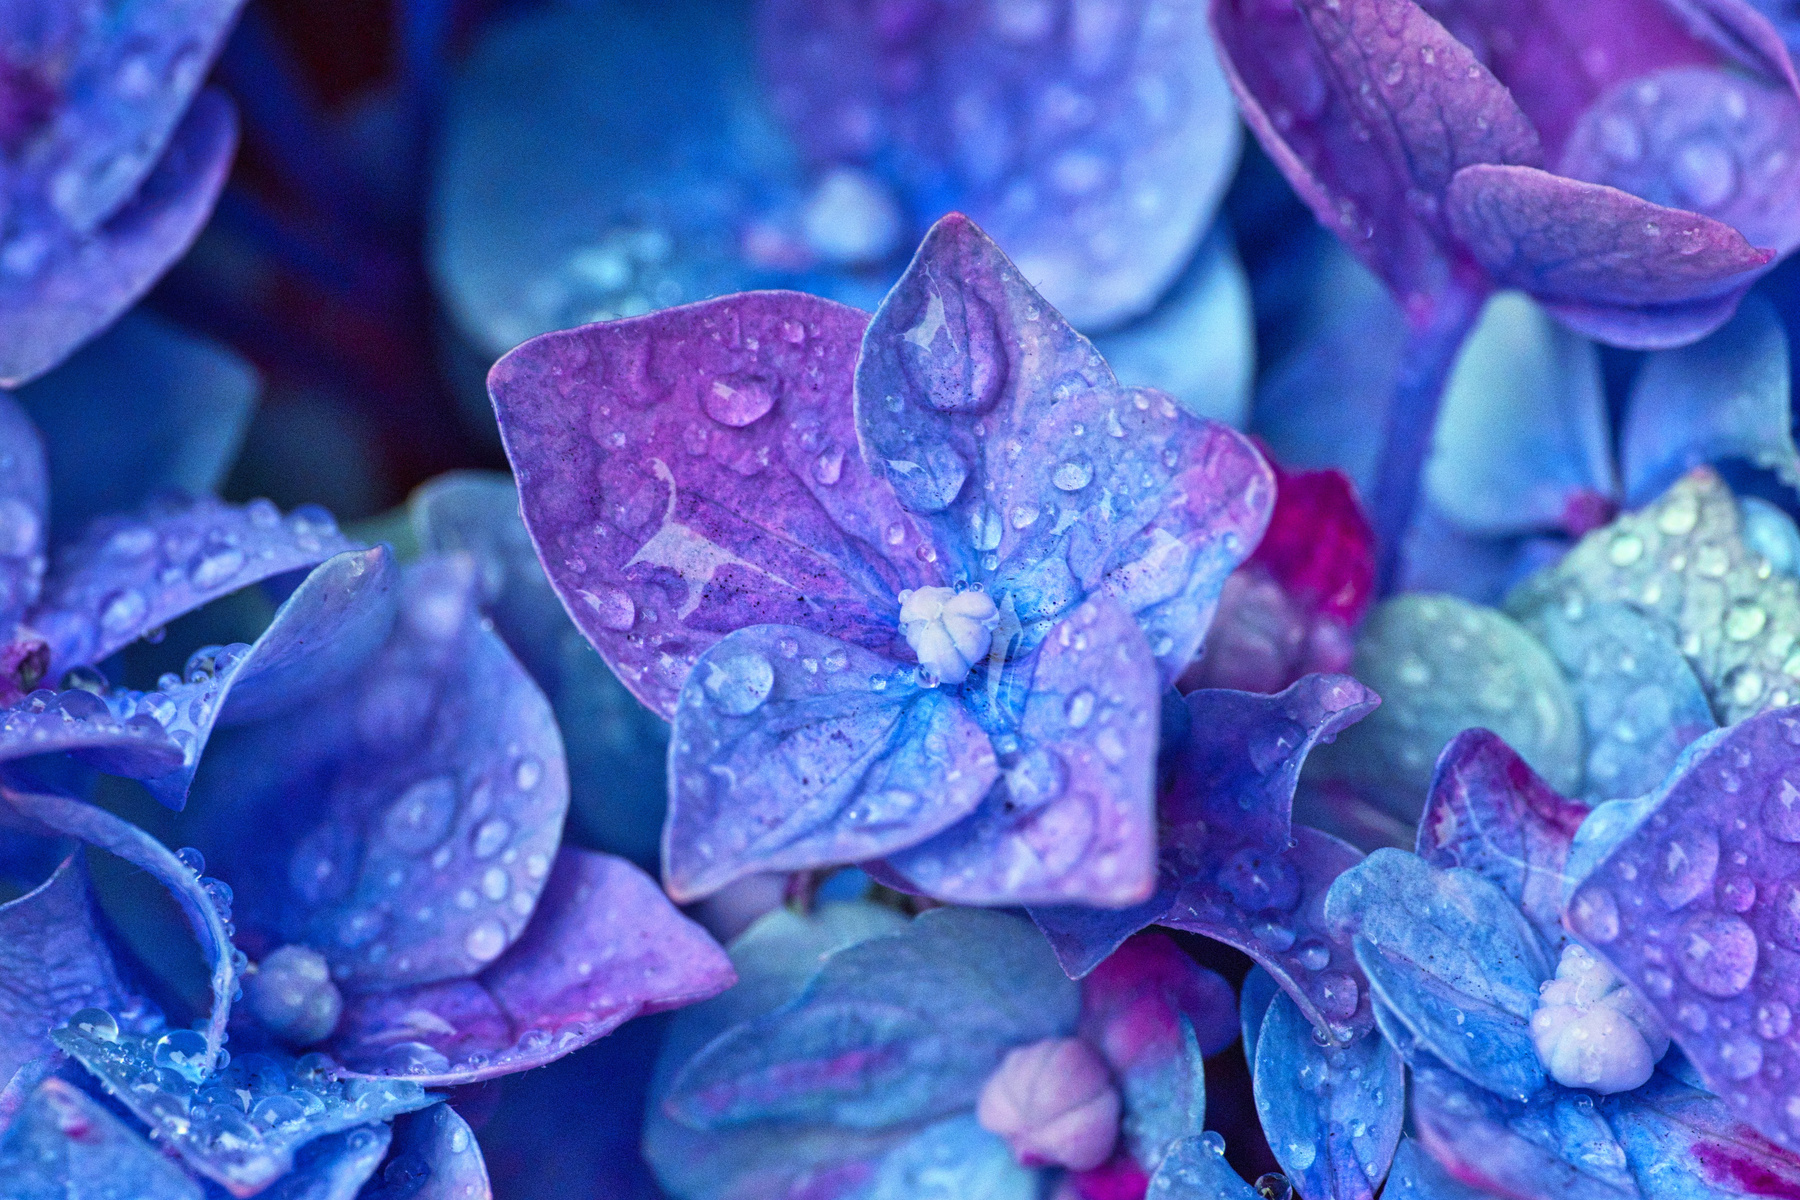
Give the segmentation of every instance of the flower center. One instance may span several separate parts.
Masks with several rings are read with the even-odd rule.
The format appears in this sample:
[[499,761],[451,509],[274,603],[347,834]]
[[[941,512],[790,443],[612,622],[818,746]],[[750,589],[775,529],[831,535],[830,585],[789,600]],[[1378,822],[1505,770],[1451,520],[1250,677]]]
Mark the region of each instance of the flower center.
[[1645,1083],[1669,1046],[1669,1035],[1647,1003],[1623,983],[1607,966],[1578,944],[1564,949],[1555,978],[1541,985],[1539,1007],[1531,1018],[1530,1029],[1535,1048],[1547,1072],[1561,1085],[1608,1094],[1631,1090]]
[[973,590],[958,592],[948,587],[926,587],[901,593],[900,628],[917,657],[921,669],[946,684],[961,684],[975,664],[987,656],[1000,613],[991,597],[985,591]]

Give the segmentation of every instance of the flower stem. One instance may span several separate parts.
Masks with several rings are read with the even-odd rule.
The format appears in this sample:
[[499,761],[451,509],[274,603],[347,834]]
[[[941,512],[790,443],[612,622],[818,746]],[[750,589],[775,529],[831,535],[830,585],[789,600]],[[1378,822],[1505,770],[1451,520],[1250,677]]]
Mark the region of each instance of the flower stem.
[[1385,597],[1398,587],[1404,560],[1405,541],[1414,517],[1443,392],[1459,350],[1475,322],[1485,298],[1485,291],[1455,282],[1434,297],[1424,311],[1413,318],[1385,418],[1382,450],[1378,461],[1371,516],[1377,540],[1376,595]]

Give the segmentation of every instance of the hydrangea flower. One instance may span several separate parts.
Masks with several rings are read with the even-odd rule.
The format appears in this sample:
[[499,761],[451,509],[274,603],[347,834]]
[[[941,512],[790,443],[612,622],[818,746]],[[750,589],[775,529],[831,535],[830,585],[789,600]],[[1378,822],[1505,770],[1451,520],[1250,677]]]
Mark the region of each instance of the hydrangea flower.
[[755,288],[794,287],[872,309],[929,223],[953,209],[967,212],[993,234],[1050,301],[1084,332],[1116,331],[1100,348],[1127,382],[1161,386],[1202,416],[1241,419],[1253,361],[1247,285],[1224,230],[1205,236],[1239,149],[1240,130],[1199,0],[1105,0],[1099,3],[758,3],[670,4],[651,12],[555,10],[497,23],[481,37],[457,85],[433,201],[433,276],[461,331],[491,360],[534,334]]
[[10,5],[0,17],[0,167],[5,180],[0,222],[0,386],[17,386],[47,372],[128,309],[187,248],[212,210],[229,168],[236,140],[235,111],[223,95],[201,86],[242,0],[155,0],[118,12],[98,2]]
[[[1585,536],[1565,557],[1519,584],[1498,611],[1446,596],[1406,595],[1372,612],[1360,635],[1354,671],[1385,698],[1384,708],[1321,758],[1310,781],[1350,786],[1320,801],[1354,828],[1374,829],[1367,840],[1382,840],[1383,817],[1409,824],[1439,750],[1461,729],[1483,726],[1500,734],[1559,791],[1596,800],[1640,795],[1659,784],[1687,745],[1706,732],[1800,697],[1792,646],[1800,631],[1800,579],[1774,566],[1760,546],[1791,544],[1791,522],[1771,508],[1746,508],[1710,469],[1700,468],[1681,478],[1655,502]],[[1751,539],[1758,525],[1788,530],[1786,537]]]
[[1640,800],[1611,802],[1593,810],[1559,795],[1498,737],[1481,729],[1462,733],[1444,750],[1412,853],[1384,848],[1338,878],[1326,900],[1325,918],[1349,935],[1376,997],[1375,1020],[1408,1061],[1415,1143],[1403,1147],[1388,1189],[1400,1196],[1445,1197],[1565,1194],[1719,1197],[1785,1194],[1800,1187],[1793,1120],[1785,1111],[1786,1019],[1793,986],[1781,945],[1786,864],[1780,795],[1796,717],[1778,708],[1697,741],[1665,784]]
[[1036,1197],[1055,1181],[1057,1196],[1138,1197],[1170,1146],[1201,1131],[1206,1099],[1201,1057],[1228,1046],[1237,1030],[1230,987],[1157,934],[1135,938],[1078,986],[1066,978],[1031,925],[1015,916],[969,909],[934,909],[910,920],[862,901],[824,906],[808,918],[781,910],[764,918],[732,945],[740,986],[677,1017],[658,1065],[646,1135],[646,1153],[665,1189],[682,1200],[711,1200],[802,1191],[808,1196],[910,1197],[929,1187],[953,1195]]
[[539,338],[502,359],[489,378],[530,531],[563,604],[633,694],[673,721],[664,880],[677,899],[697,898],[750,873],[864,861],[897,886],[968,903],[1136,903],[1153,887],[1152,771],[1161,693],[1196,653],[1225,578],[1255,546],[1267,521],[1274,485],[1255,448],[1231,430],[1190,417],[1164,395],[1119,386],[1099,355],[1054,312],[972,222],[955,215],[938,223],[876,317],[798,293],[756,293]]

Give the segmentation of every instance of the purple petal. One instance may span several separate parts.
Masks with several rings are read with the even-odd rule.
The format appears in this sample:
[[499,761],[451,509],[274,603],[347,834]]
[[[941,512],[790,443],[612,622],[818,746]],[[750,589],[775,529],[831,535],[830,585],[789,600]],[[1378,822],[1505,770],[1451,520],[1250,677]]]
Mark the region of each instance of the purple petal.
[[1030,680],[1017,730],[1000,735],[1010,742],[1004,785],[990,791],[971,816],[934,837],[890,857],[886,865],[912,888],[949,902],[971,904],[1087,904],[1110,907],[1142,901],[1154,886],[1156,849],[1154,775],[1160,715],[1156,665],[1131,616],[1116,603],[1100,597],[1081,605],[1049,633],[1029,665]]
[[5,1179],[8,1195],[19,1200],[59,1200],[66,1197],[132,1196],[136,1200],[202,1200],[202,1189],[172,1161],[92,1099],[63,1080],[52,1078],[40,1085],[0,1141],[0,1179]]
[[1174,1142],[1203,1127],[1206,1087],[1200,1058],[1224,1050],[1238,1035],[1236,1004],[1229,984],[1218,975],[1197,965],[1164,934],[1146,933],[1130,940],[1082,981],[1081,1036],[1102,1051],[1118,1082],[1125,1102],[1124,1141],[1133,1159],[1146,1171],[1153,1170]]
[[[1557,565],[1528,579],[1507,600],[1507,612],[1529,623],[1541,609],[1572,606],[1580,608],[1618,602],[1638,609],[1679,645],[1719,720],[1728,724],[1794,698],[1783,668],[1791,655],[1794,630],[1800,629],[1800,597],[1790,577],[1771,572],[1763,555],[1745,546],[1739,505],[1717,473],[1702,467],[1683,477],[1656,502],[1584,537]],[[1537,761],[1553,784],[1562,786],[1558,776]],[[1704,571],[1683,568],[1702,562]]]
[[395,1154],[384,1169],[381,1182],[360,1194],[368,1200],[489,1200],[492,1194],[487,1170],[480,1148],[466,1121],[446,1103],[406,1118],[398,1127]]
[[1417,855],[1436,868],[1467,868],[1498,886],[1528,918],[1553,948],[1562,943],[1561,912],[1567,878],[1564,869],[1575,833],[1588,813],[1588,807],[1560,796],[1499,737],[1483,729],[1469,729],[1453,738],[1438,760],[1426,806],[1418,825]]
[[1256,1108],[1270,1147],[1299,1194],[1342,1200],[1371,1200],[1386,1174],[1400,1136],[1405,1113],[1405,1076],[1400,1054],[1376,1032],[1342,1047],[1318,1045],[1311,1024],[1290,997],[1277,993],[1262,1022],[1256,1042],[1254,1073]]
[[1084,975],[1136,930],[1155,923],[1203,934],[1244,950],[1275,977],[1317,1025],[1351,1035],[1368,1027],[1369,1011],[1347,941],[1341,943],[1321,925],[1319,907],[1333,878],[1360,859],[1360,853],[1331,837],[1290,823],[1291,799],[1301,765],[1312,748],[1366,714],[1375,702],[1372,694],[1345,676],[1309,676],[1277,696],[1201,690],[1185,698],[1194,732],[1174,752],[1175,780],[1160,798],[1162,845],[1160,890],[1142,906],[1117,912],[1069,907],[1031,911],[1070,974]]
[[672,793],[664,840],[664,881],[677,900],[693,900],[755,871],[796,870],[870,859],[916,844],[961,819],[978,805],[1000,772],[989,737],[955,692],[920,686],[915,672],[858,646],[794,626],[760,625],[738,631],[709,647],[694,668],[676,709],[670,761]]
[[696,925],[681,915],[648,877],[624,860],[567,847],[561,850],[531,922],[518,942],[475,979],[365,995],[351,1000],[332,1051],[363,1075],[403,1075],[426,1086],[459,1085],[544,1065],[608,1033],[634,1017],[685,1005],[723,991],[736,977],[722,950]]
[[98,1007],[118,1012],[128,993],[100,930],[84,860],[71,856],[38,889],[0,906],[0,1079],[10,1080],[26,1061],[56,1050],[46,1033],[83,1007]]
[[1354,939],[1357,959],[1376,998],[1382,1031],[1415,1066],[1425,1052],[1491,1093],[1523,1099],[1542,1089],[1546,1077],[1527,1028],[1541,985],[1554,971],[1546,950],[1511,898],[1495,884],[1467,869],[1438,870],[1407,851],[1379,849],[1334,882],[1325,904],[1324,921],[1346,940]]
[[1727,325],[1695,345],[1651,355],[1633,383],[1620,445],[1628,498],[1633,503],[1650,502],[1687,469],[1739,457],[1774,472],[1790,486],[1800,485],[1800,464],[1791,429],[1789,354],[1786,333],[1772,304],[1752,293]]
[[1606,1115],[1646,1194],[1707,1200],[1745,1195],[1788,1196],[1800,1194],[1800,1167],[1792,1153],[1772,1144],[1740,1121],[1722,1099],[1658,1074],[1644,1088],[1606,1100]]
[[286,683],[245,697],[245,725],[215,733],[195,794],[189,837],[237,889],[236,913],[248,949],[261,956],[288,942],[309,945],[330,960],[337,985],[352,993],[466,978],[493,963],[523,932],[547,879],[561,836],[569,793],[562,749],[549,704],[494,633],[482,627],[473,562],[464,556],[443,556],[416,563],[397,590],[373,584],[351,599],[372,612],[336,611],[327,587],[301,615],[319,628],[338,628],[350,645],[367,646],[378,629],[386,640],[346,675],[345,645],[296,640],[267,665],[284,673]]
[[1105,1],[1059,21],[1053,8],[994,13],[952,6],[914,6],[897,18],[864,0],[784,0],[761,7],[759,42],[774,108],[817,163],[892,161],[918,215],[929,221],[950,207],[965,210],[988,227],[1057,308],[1083,329],[1115,325],[1148,311],[1190,259],[1235,162],[1239,134],[1198,0]]
[[920,536],[860,455],[852,422],[851,375],[867,318],[860,312],[815,297],[773,292],[748,294],[533,339],[498,362],[488,378],[528,525],[557,593],[575,621],[636,696],[668,718],[692,663],[724,633],[757,624],[795,624],[881,652],[895,639],[900,588],[941,582],[941,570],[916,556]]
[[1225,578],[1252,550],[1267,523],[1275,491],[1265,463],[1240,434],[1186,415],[1168,396],[1121,388],[1094,349],[1051,309],[984,233],[957,213],[937,222],[870,326],[856,372],[857,423],[865,450],[905,505],[929,521],[947,572],[985,583],[997,597],[1011,597],[1017,617],[1029,630],[1100,586],[1119,598],[1145,628],[1168,681],[1196,652]]
[[1472,54],[1410,0],[1357,0],[1337,9],[1319,0],[1301,0],[1291,8],[1255,0],[1213,0],[1212,17],[1230,78],[1251,129],[1313,212],[1401,297],[1432,294],[1447,284],[1451,267],[1440,248],[1443,194],[1458,168],[1479,162],[1537,163],[1542,160],[1536,132],[1507,92]]
[[79,541],[57,550],[40,601],[25,618],[50,644],[53,676],[77,665],[97,663],[149,631],[226,594],[276,575],[314,565],[351,547],[327,512],[312,506],[297,509],[285,519],[267,500],[239,506],[206,497],[173,499],[153,504],[139,515],[107,517],[93,524]]
[[393,1134],[388,1124],[372,1124],[356,1129],[320,1138],[303,1147],[297,1154],[294,1169],[261,1194],[267,1200],[353,1200],[385,1159]]
[[6,470],[0,473],[0,627],[10,639],[12,629],[23,612],[38,596],[43,571],[48,502],[48,470],[44,445],[29,416],[15,399],[0,393],[0,461],[6,462]]
[[1786,1081],[1800,1062],[1785,1037],[1793,1008],[1800,1007],[1800,891],[1793,881],[1800,876],[1800,828],[1788,775],[1800,722],[1794,709],[1779,709],[1749,719],[1696,745],[1664,790],[1640,801],[1602,805],[1584,827],[1569,869],[1580,876],[1566,918],[1570,931],[1647,998],[1711,1090],[1731,1101],[1733,1114],[1786,1147],[1800,1146],[1800,1128],[1785,1105],[1792,1088]]
[[42,754],[73,752],[102,770],[131,777],[157,777],[182,768],[185,750],[149,715],[121,720],[102,698],[80,689],[56,693],[45,690],[34,691],[17,704],[0,712],[0,761],[21,759]]
[[[1739,232],[1724,223],[1686,211],[1664,207],[1607,186],[1566,178],[1527,166],[1475,165],[1459,171],[1448,188],[1446,211],[1450,228],[1499,285],[1523,288],[1553,307],[1566,302],[1587,310],[1636,309],[1639,321],[1652,319],[1660,308],[1671,307],[1682,336],[1693,333],[1694,322],[1684,315],[1693,304],[1740,294],[1775,254],[1753,247]],[[1645,336],[1617,344],[1648,348],[1669,344],[1651,322]],[[1728,307],[1717,313],[1719,324],[1731,315]]]
[[18,261],[2,264],[9,278],[0,283],[0,328],[0,385],[16,386],[43,374],[132,305],[189,246],[210,214],[228,171],[237,139],[235,110],[221,92],[200,92],[169,141],[167,150],[128,203],[83,229],[62,217],[45,214],[46,224],[11,244]]

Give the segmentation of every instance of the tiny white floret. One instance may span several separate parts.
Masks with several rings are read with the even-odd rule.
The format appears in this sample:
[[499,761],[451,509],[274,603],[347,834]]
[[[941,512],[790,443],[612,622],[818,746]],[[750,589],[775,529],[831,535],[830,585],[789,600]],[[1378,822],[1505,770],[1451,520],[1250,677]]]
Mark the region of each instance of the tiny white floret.
[[1529,1022],[1534,1046],[1546,1070],[1558,1084],[1608,1094],[1631,1090],[1644,1084],[1669,1047],[1670,1037],[1650,1005],[1628,987],[1603,963],[1579,945],[1569,945],[1562,954],[1555,978],[1541,985],[1539,1006]]
[[985,591],[973,590],[958,592],[950,588],[933,586],[901,593],[900,628],[916,655],[921,669],[946,684],[959,684],[988,653],[994,629],[999,621],[999,612],[992,598]]

